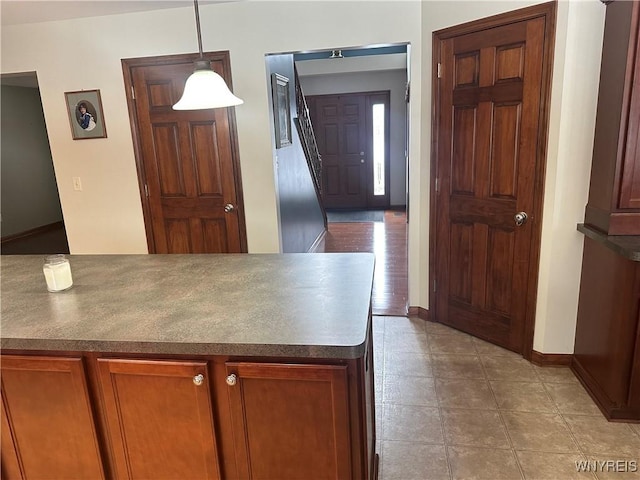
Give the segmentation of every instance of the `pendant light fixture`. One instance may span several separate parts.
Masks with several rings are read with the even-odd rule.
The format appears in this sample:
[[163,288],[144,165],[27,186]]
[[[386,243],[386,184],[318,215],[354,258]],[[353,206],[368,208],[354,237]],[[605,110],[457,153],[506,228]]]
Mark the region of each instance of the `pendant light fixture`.
[[244,102],[232,93],[221,76],[212,70],[210,61],[203,58],[203,54],[199,14],[198,1],[194,0],[195,15],[199,52],[200,59],[195,62],[194,72],[187,79],[182,97],[173,107],[174,110],[192,110],[209,109],[239,105]]

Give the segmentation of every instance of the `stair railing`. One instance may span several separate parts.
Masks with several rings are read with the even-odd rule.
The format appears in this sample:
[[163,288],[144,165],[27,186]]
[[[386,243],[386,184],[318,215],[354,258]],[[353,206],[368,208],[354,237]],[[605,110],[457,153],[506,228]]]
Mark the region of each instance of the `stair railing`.
[[321,181],[322,175],[322,161],[318,149],[312,125],[308,108],[300,83],[297,71],[294,64],[297,117],[293,120],[296,126],[300,137],[307,162],[315,189],[318,201],[323,215],[325,228],[327,228],[327,218],[322,199],[322,185]]

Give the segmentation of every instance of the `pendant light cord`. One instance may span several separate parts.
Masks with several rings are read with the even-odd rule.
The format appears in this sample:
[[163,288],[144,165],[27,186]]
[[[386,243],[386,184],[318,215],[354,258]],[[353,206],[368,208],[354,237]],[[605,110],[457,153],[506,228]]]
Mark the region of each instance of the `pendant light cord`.
[[200,59],[204,58],[203,57],[203,50],[202,45],[201,32],[199,14],[198,1],[194,0],[194,5],[196,21],[197,36]]

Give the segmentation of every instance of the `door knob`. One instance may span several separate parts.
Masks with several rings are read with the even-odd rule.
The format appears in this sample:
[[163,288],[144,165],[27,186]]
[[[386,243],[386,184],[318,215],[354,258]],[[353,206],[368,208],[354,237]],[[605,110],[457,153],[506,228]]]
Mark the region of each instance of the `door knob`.
[[525,224],[528,219],[528,216],[526,212],[520,212],[516,214],[515,214],[514,218],[516,226],[521,226]]
[[362,159],[359,161],[363,164],[366,162],[364,161],[366,160]]
[[234,211],[235,210],[235,206],[233,204],[229,203],[225,205],[224,208],[225,213],[230,213]]
[[236,385],[237,381],[237,378],[235,374],[231,374],[226,378],[226,382],[229,386],[233,386]]

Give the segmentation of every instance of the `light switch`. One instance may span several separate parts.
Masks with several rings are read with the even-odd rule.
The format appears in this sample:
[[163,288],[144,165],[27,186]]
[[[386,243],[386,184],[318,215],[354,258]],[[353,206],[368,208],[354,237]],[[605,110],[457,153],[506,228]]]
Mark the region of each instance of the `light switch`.
[[78,191],[82,191],[82,186],[80,177],[73,177],[73,186],[74,190]]

